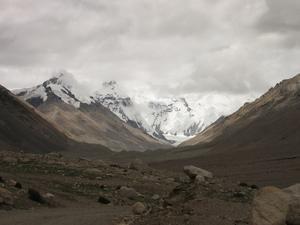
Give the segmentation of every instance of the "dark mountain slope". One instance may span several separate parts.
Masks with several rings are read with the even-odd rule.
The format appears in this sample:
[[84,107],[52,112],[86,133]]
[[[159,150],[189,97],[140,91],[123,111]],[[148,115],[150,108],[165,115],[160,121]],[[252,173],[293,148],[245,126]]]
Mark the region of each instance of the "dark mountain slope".
[[31,106],[16,97],[9,91],[7,89],[0,85],[0,150],[6,150],[21,151],[37,153],[45,153],[49,152],[60,151],[67,155],[72,156],[100,157],[104,155],[108,155],[112,152],[105,147],[100,145],[85,144],[76,142],[70,139],[62,132]]
[[22,150],[34,152],[45,152],[66,150],[68,145],[67,137],[38,113],[36,112],[34,108],[28,105],[17,98],[1,85],[0,88],[0,148],[7,148],[17,150]]

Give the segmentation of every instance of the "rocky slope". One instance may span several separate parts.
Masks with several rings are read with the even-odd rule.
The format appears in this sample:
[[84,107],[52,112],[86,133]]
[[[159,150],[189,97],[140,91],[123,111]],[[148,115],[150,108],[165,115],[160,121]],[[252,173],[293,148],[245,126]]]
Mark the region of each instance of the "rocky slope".
[[[242,142],[243,137],[243,145],[259,141],[271,141],[271,138],[275,138],[274,141],[278,141],[294,137],[299,126],[297,113],[299,108],[300,84],[300,74],[291,79],[284,80],[252,103],[247,103],[236,112],[229,116],[221,119],[217,121],[194,138],[183,143],[181,146],[183,146],[206,143],[219,140],[220,139],[236,138],[236,141]],[[259,127],[261,123],[265,123],[263,129],[257,129],[256,131],[252,130]],[[289,120],[282,120],[288,114],[292,116]],[[287,122],[291,122],[294,120],[293,124]]]
[[[108,101],[110,96],[106,95],[104,99],[99,95],[94,96],[89,96],[71,74],[64,72],[46,81],[42,84],[32,88],[19,90],[15,91],[15,94],[37,108],[41,112],[51,121],[71,138],[77,141],[93,144],[100,144],[108,147],[115,151],[130,150],[143,151],[147,149],[163,148],[167,145],[161,143],[154,138],[147,134],[145,130],[140,129],[139,125],[139,121],[123,117],[123,121],[104,106],[109,106]],[[119,98],[118,100],[120,105],[127,103],[125,99]],[[121,111],[117,111],[122,115]]]
[[279,186],[283,186],[297,182],[300,178],[300,153],[299,149],[300,143],[300,74],[292,78],[281,82],[271,89],[265,94],[253,102],[246,104],[236,112],[229,116],[220,119],[206,129],[194,138],[185,142],[178,148],[171,152],[159,156],[164,162],[156,164],[159,168],[178,169],[187,164],[192,164],[207,168],[212,171],[221,176],[225,176],[234,179],[264,185],[275,184]]

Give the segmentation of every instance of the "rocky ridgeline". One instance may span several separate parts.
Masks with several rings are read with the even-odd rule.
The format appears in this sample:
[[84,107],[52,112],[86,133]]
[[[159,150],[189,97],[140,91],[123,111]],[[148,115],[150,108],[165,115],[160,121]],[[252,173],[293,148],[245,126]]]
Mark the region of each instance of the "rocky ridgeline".
[[300,186],[296,185],[282,190],[274,187],[268,187],[260,189],[255,185],[249,185],[245,183],[235,183],[227,180],[214,177],[211,172],[191,165],[183,168],[183,173],[168,172],[155,170],[142,161],[137,159],[129,163],[120,164],[113,162],[105,162],[101,160],[77,159],[68,159],[57,153],[52,153],[45,155],[41,155],[6,152],[0,152],[0,209],[5,210],[53,207],[68,207],[74,204],[88,205],[92,203],[112,207],[122,206],[131,208],[132,214],[121,218],[117,217],[116,224],[129,225],[183,224],[200,225],[204,224],[225,225],[233,224],[240,225],[244,224],[263,225],[294,225],[299,224],[299,202]]

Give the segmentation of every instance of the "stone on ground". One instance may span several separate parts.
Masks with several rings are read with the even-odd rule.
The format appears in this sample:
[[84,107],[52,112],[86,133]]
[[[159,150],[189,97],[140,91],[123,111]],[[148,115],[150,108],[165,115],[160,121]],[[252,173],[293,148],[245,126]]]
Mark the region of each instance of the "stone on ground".
[[96,176],[104,175],[102,174],[104,173],[100,170],[96,168],[87,168],[89,169],[85,169],[84,172],[89,175]]
[[139,159],[136,159],[132,161],[129,166],[129,169],[138,170],[144,170],[148,168],[148,165],[146,163]]
[[10,206],[14,205],[14,200],[13,196],[11,192],[4,188],[1,188],[0,186],[0,205],[6,205]]
[[146,208],[144,204],[140,202],[136,202],[132,207],[132,209],[133,213],[139,215],[143,214],[146,210]]
[[185,166],[183,169],[185,174],[191,178],[193,180],[198,176],[199,176],[198,179],[201,175],[204,179],[211,178],[213,178],[213,174],[210,172],[206,170],[190,165],[191,166]]
[[123,197],[125,197],[129,199],[135,199],[139,197],[140,195],[141,197],[141,194],[137,192],[134,188],[130,188],[128,187],[122,186],[119,191],[120,195]]
[[102,204],[109,204],[111,201],[107,198],[103,196],[101,196],[98,198],[98,202]]
[[45,203],[46,203],[45,199],[44,198],[37,190],[33,189],[30,188],[28,191],[29,200],[30,198],[33,201],[44,204]]

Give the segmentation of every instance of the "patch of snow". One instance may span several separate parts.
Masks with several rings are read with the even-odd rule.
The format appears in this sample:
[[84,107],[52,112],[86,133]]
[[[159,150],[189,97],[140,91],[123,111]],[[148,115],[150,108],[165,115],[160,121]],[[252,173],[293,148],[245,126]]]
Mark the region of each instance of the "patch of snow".
[[26,93],[25,94],[23,97],[24,100],[27,100],[33,98],[39,98],[43,100],[44,101],[46,101],[48,97],[46,91],[46,89],[41,85],[38,86],[33,88],[29,88],[13,90],[13,93],[16,95],[18,95],[22,93]]

